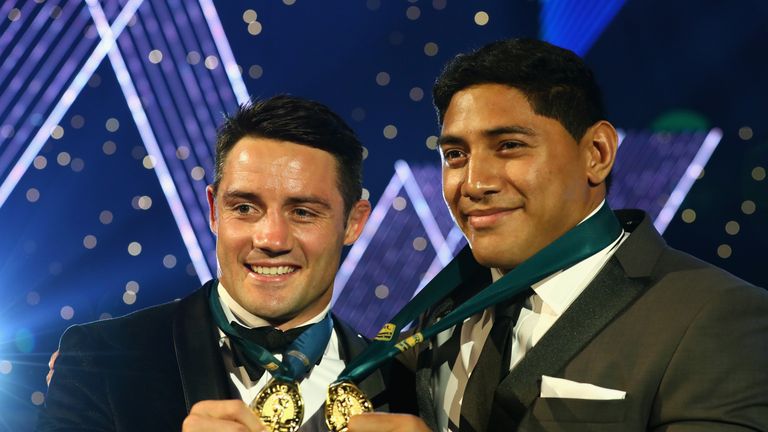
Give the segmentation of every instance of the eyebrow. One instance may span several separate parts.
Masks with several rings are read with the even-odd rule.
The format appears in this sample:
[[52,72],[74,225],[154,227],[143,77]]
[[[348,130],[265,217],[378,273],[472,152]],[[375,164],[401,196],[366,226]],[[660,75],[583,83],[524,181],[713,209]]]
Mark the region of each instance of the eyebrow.
[[308,195],[310,196],[300,196],[290,197],[286,200],[286,204],[293,205],[308,204],[312,204],[317,205],[326,209],[331,209],[330,203],[326,200],[322,198],[315,196]]
[[229,201],[238,199],[242,199],[248,201],[255,201],[259,200],[258,195],[248,192],[236,190],[223,191],[222,198],[225,201]]
[[[516,125],[510,126],[502,126],[489,129],[482,131],[482,135],[489,138],[509,134],[518,134],[530,136],[535,136],[536,132],[532,129],[527,127]],[[467,142],[464,138],[454,135],[443,135],[438,138],[438,145],[440,146],[448,144],[464,144]]]
[[[313,204],[327,209],[332,209],[330,204],[326,199],[311,195],[306,195],[302,196],[293,196],[286,199],[284,204],[291,205]],[[259,195],[251,192],[235,190],[231,191],[226,191],[223,195],[223,201],[230,201],[240,199],[255,202],[260,202],[262,201]]]

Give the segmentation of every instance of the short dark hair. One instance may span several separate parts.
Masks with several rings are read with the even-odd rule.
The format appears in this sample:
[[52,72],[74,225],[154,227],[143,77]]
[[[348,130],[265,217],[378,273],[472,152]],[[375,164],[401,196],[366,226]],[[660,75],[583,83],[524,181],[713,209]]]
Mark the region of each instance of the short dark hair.
[[512,87],[522,92],[527,98],[535,113],[558,121],[577,141],[581,139],[588,128],[604,118],[601,94],[592,72],[575,53],[540,40],[528,39],[511,39],[491,43],[471,53],[458,55],[447,64],[433,87],[433,98],[439,122],[443,123],[445,113],[454,94],[473,85],[486,84],[500,84]]
[[233,115],[227,115],[224,123],[219,129],[217,135],[213,189],[215,194],[221,180],[226,157],[238,141],[247,136],[287,141],[323,150],[333,155],[337,162],[337,176],[339,189],[344,201],[346,214],[362,196],[362,163],[363,147],[353,130],[345,123],[343,119],[321,103],[288,95],[279,95],[263,100],[257,100],[241,105]]

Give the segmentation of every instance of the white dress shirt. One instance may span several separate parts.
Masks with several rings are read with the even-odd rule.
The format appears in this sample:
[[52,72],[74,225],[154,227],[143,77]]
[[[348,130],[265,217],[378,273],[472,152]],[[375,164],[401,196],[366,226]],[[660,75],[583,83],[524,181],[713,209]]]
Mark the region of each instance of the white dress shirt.
[[[333,329],[329,342],[319,364],[313,367],[307,377],[298,384],[304,401],[305,413],[302,424],[308,421],[324,404],[328,387],[338,376],[346,365],[340,356],[337,332]],[[268,371],[264,373],[258,381],[252,383],[244,367],[236,367],[231,359],[231,353],[229,349],[229,339],[220,329],[220,344],[230,379],[239,392],[241,398],[246,404],[250,404],[256,397],[260,391],[272,378]],[[248,328],[253,328],[269,326],[268,322],[248,312],[232,298],[220,282],[217,288],[223,311],[229,322],[235,322]],[[320,322],[330,310],[330,303],[321,313],[299,325],[306,325]],[[283,355],[278,354],[274,356],[281,360]]]
[[[622,231],[618,238],[608,246],[591,256],[532,285],[534,294],[527,299],[515,325],[513,331],[509,370],[515,367],[525,355],[541,338],[589,284],[613,255],[629,234]],[[468,318],[461,324],[460,351],[454,364],[439,370],[433,376],[432,384],[439,431],[451,431],[449,424],[459,425],[462,399],[467,383],[476,364],[494,321],[494,307],[490,307]],[[452,328],[437,336],[437,345],[442,344],[452,336]],[[494,282],[504,275],[498,270],[491,268],[491,274]],[[592,216],[603,206],[604,202],[583,220]]]

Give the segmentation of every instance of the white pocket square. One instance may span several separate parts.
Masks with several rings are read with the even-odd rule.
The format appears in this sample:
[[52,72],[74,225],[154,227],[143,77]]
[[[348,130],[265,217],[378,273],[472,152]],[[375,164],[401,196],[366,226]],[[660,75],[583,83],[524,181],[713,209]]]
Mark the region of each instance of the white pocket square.
[[542,380],[540,398],[563,398],[578,399],[601,400],[610,400],[625,399],[627,392],[597,386],[587,383],[582,383],[554,377],[543,375]]

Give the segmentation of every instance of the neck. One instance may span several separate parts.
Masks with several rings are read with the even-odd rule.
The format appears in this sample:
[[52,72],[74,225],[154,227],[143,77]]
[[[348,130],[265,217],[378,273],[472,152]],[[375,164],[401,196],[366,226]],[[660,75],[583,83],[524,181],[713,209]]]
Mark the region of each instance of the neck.
[[[322,320],[330,309],[330,298],[328,298],[323,307],[315,306],[313,311],[306,309],[293,317],[283,318],[267,318],[258,316],[250,312],[240,305],[228,292],[220,282],[218,283],[217,290],[222,308],[227,318],[230,322],[234,321],[248,328],[268,327],[273,327],[284,331],[304,325],[318,322]],[[324,299],[318,299],[319,302]]]
[[[588,211],[587,210],[586,215],[575,226],[582,223],[591,217],[599,211],[606,204],[605,197],[600,197],[598,202],[593,205],[586,207],[592,209]],[[492,273],[492,277],[494,282],[504,276],[505,274],[514,269],[514,267],[510,268],[491,268]]]
[[272,326],[280,330],[285,331],[298,327],[319,322],[329,313],[330,307],[330,302],[327,302],[323,308],[315,308],[319,310],[316,313],[311,311],[303,311],[291,318],[285,319],[265,319]]

